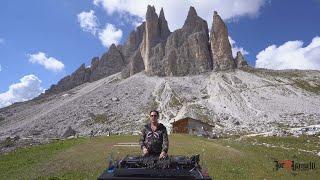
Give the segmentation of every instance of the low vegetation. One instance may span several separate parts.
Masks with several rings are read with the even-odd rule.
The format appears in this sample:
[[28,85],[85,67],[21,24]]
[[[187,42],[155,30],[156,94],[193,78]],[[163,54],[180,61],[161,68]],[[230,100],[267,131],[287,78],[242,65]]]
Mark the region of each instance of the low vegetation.
[[320,94],[320,85],[316,84],[312,85],[306,81],[296,79],[295,81],[294,79],[294,84],[300,88],[305,90],[316,94]]
[[258,68],[242,68],[242,70],[251,73],[253,73],[262,77],[266,77],[264,76],[267,75],[275,77],[291,78],[298,78],[302,76],[302,71],[298,70],[274,70]]
[[96,114],[96,115],[92,113],[91,112],[90,116],[96,124],[97,123],[103,124],[109,122],[108,117],[108,115],[106,114]]
[[[172,155],[190,155],[199,153],[202,165],[214,179],[317,179],[320,175],[320,170],[318,167],[320,163],[320,158],[313,153],[307,151],[320,150],[319,137],[309,137],[305,136],[297,138],[291,137],[248,137],[221,139],[212,140],[194,136],[174,134],[169,136],[170,146],[169,153]],[[138,142],[138,136],[104,136],[102,137],[72,139],[63,141],[58,141],[48,144],[31,147],[17,150],[9,154],[0,156],[0,169],[1,179],[95,179],[107,168],[107,159],[112,155],[114,159],[118,159],[128,154],[140,154],[140,147],[118,147],[112,146],[118,143],[125,142]],[[297,171],[291,171],[283,169],[275,170],[275,160],[284,160],[289,159],[299,162],[315,162],[317,168],[313,170]],[[267,144],[275,146],[270,147],[266,146]]]
[[0,148],[6,147],[10,147],[14,146],[14,140],[15,139],[8,137],[2,142],[0,142]]

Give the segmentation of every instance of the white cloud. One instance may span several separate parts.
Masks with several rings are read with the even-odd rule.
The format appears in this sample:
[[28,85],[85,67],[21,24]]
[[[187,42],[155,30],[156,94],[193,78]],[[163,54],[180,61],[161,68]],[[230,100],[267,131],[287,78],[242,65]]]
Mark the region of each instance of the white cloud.
[[19,83],[14,84],[10,85],[9,90],[6,92],[0,94],[0,108],[11,105],[12,104],[16,102],[20,102],[29,100],[37,96],[43,92],[44,92],[44,90],[41,86],[41,80],[36,76],[32,74],[31,75],[27,75],[21,78]]
[[123,34],[121,29],[117,29],[114,25],[110,24],[106,24],[105,29],[102,29],[99,33],[99,38],[103,45],[103,46],[108,47],[109,47],[112,43],[117,44],[119,43],[122,37],[122,33]]
[[[117,29],[113,24],[106,24],[104,29],[99,28],[99,25],[97,17],[95,15],[93,10],[88,11],[90,12],[82,12],[78,14],[78,21],[83,31],[89,32],[93,35],[96,36],[97,34],[103,46],[108,47],[113,43],[118,44],[121,39],[123,34],[121,29]],[[129,16],[128,13],[121,13],[123,14],[119,14],[127,23],[131,20],[134,20],[134,18]],[[123,24],[122,20],[121,22],[120,20],[119,25]]]
[[313,69],[320,70],[320,37],[316,36],[308,46],[303,47],[303,42],[298,40],[294,41],[289,41],[278,47],[276,45],[272,45],[268,47],[262,51],[258,53],[256,63],[256,67],[260,68],[277,69],[277,70],[284,69]]
[[57,59],[53,57],[47,57],[45,53],[41,52],[39,52],[35,54],[28,54],[29,58],[29,62],[33,63],[37,63],[43,66],[47,69],[55,72],[60,71],[64,68],[64,64],[60,61]]
[[217,10],[221,17],[226,20],[236,18],[243,16],[257,16],[261,8],[268,0],[199,0],[187,0],[189,1],[181,0],[160,0],[141,0],[137,1],[127,0],[93,0],[93,3],[97,6],[102,6],[110,16],[114,13],[128,13],[145,19],[145,15],[148,4],[154,5],[157,11],[159,12],[162,6],[163,8],[171,30],[172,31],[178,28],[182,27],[183,23],[186,18],[188,10],[190,6],[194,6],[201,17],[205,19],[209,23],[209,27],[211,27],[213,12],[215,10]]
[[238,51],[240,51],[242,55],[246,55],[250,53],[245,50],[244,49],[243,47],[239,47],[237,46],[235,41],[229,36],[228,37],[228,38],[232,48],[232,54],[235,59],[236,56]]
[[95,15],[93,10],[88,11],[90,12],[82,12],[77,15],[79,24],[83,31],[89,32],[94,35],[95,35],[98,30],[98,24],[99,24],[96,16]]
[[0,73],[2,71],[2,67],[0,63]]

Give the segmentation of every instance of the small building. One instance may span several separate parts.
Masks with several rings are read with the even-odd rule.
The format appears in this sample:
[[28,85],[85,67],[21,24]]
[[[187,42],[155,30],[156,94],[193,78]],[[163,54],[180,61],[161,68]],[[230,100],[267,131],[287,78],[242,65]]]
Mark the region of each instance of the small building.
[[207,137],[211,135],[214,127],[216,127],[212,124],[206,123],[199,120],[188,117],[182,119],[180,119],[171,123],[172,125],[172,133],[182,133],[200,136],[204,136]]

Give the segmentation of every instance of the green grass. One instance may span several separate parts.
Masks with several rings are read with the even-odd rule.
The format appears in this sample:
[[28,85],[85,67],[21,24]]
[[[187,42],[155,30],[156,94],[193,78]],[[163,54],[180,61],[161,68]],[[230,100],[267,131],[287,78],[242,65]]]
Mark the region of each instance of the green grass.
[[249,73],[253,73],[262,77],[264,77],[264,75],[267,75],[275,77],[292,78],[298,78],[302,76],[303,76],[303,70],[291,70],[287,71],[277,70],[264,69],[258,68],[242,68],[242,70]]
[[48,144],[37,146],[19,149],[6,155],[0,155],[0,179],[18,179],[25,178],[27,179],[36,176],[38,170],[39,170],[38,166],[51,160],[55,154],[57,154],[77,144],[84,142],[84,139],[81,138],[76,140],[60,141],[55,142]]
[[[202,166],[207,169],[210,175],[216,179],[318,179],[320,176],[319,163],[320,165],[320,158],[311,153],[302,152],[297,149],[312,150],[320,150],[319,137],[308,137],[304,136],[299,138],[289,137],[264,137],[234,138],[211,140],[199,137],[175,134],[169,136],[170,145],[169,154],[174,154],[191,155],[199,153]],[[103,171],[107,166],[107,158],[111,153],[117,160],[127,154],[140,154],[140,147],[114,147],[115,144],[121,142],[138,142],[139,136],[104,136],[102,137],[73,139],[64,141],[60,141],[18,150],[9,154],[0,156],[0,179],[96,179]],[[307,162],[311,161],[315,162],[317,169],[310,171],[300,171],[292,172],[284,170],[274,171],[275,164],[274,160],[290,159],[300,162]],[[253,143],[265,143],[278,146],[276,147],[267,147],[260,145],[253,145]],[[281,146],[293,148],[284,150]]]
[[294,80],[295,85],[299,87],[300,88],[305,90],[316,94],[320,94],[320,85],[314,84],[316,85],[311,85],[306,81],[295,79],[297,80]]

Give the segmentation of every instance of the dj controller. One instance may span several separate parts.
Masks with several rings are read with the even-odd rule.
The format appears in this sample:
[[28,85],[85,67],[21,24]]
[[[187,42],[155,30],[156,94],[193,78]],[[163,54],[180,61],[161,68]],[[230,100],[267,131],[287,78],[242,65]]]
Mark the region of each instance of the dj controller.
[[161,159],[157,156],[127,156],[119,161],[114,165],[112,165],[98,177],[98,180],[108,180],[129,179],[127,180],[136,179],[144,179],[142,180],[151,179],[183,179],[187,180],[200,179],[210,180],[212,179],[207,172],[203,172],[199,164],[199,155],[195,155],[190,157],[184,156],[170,156]]

